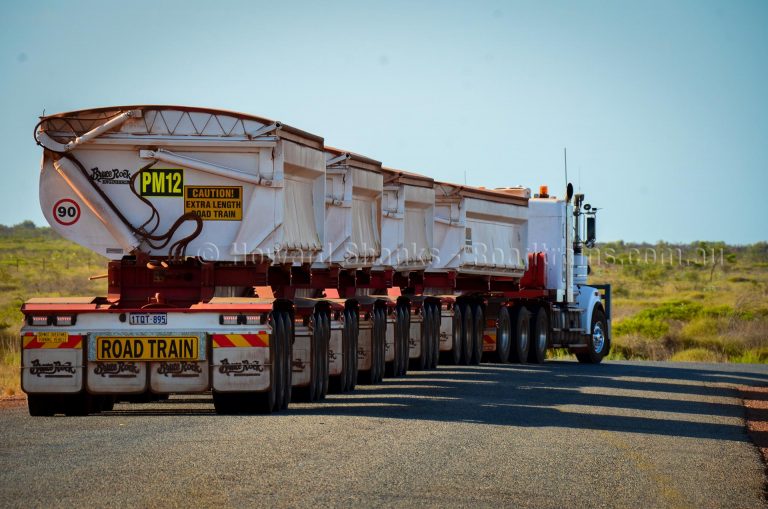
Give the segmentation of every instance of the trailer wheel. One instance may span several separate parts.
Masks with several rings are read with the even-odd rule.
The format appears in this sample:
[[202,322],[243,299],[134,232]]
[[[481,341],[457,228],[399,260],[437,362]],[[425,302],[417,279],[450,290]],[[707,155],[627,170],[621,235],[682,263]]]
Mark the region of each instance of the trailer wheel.
[[429,365],[430,369],[436,369],[440,359],[440,306],[434,302],[432,305],[432,358]]
[[401,340],[400,359],[400,376],[404,376],[407,374],[409,361],[409,349],[411,313],[410,304],[406,304],[401,307],[403,314],[403,324],[400,342]]
[[314,325],[312,345],[312,357],[311,376],[312,384],[309,384],[312,388],[309,398],[309,402],[315,402],[321,400],[322,388],[322,346],[324,335],[324,330],[322,316],[319,312],[314,312]]
[[431,370],[431,362],[434,343],[433,322],[433,310],[431,305],[427,302],[423,303],[423,309],[422,334],[421,338],[422,344],[422,348],[420,362],[422,370]]
[[461,334],[462,348],[462,365],[470,365],[472,362],[474,335],[474,319],[472,306],[469,304],[462,304],[461,308],[463,316],[463,322]]
[[461,336],[462,320],[463,315],[462,315],[460,306],[456,305],[453,308],[452,327],[451,336],[452,340],[451,345],[451,351],[441,352],[440,356],[441,358],[440,362],[443,364],[459,365],[461,363],[462,349],[462,340]]
[[439,363],[440,351],[440,339],[441,317],[441,307],[438,303],[433,303],[433,347],[431,365],[431,369],[436,369]]
[[418,360],[418,369],[422,371],[429,369],[431,362],[432,338],[432,308],[426,303],[422,303],[422,314],[421,339],[421,343],[420,354]]
[[387,310],[385,307],[381,307],[379,312],[380,320],[380,357],[379,374],[378,383],[382,383],[386,370],[386,340],[387,318]]
[[473,348],[471,365],[479,365],[482,361],[485,324],[484,312],[481,305],[476,305],[474,311],[473,342]]
[[115,400],[114,396],[105,395],[100,397],[104,399],[102,399],[101,408],[102,411],[112,411],[114,408]]
[[62,396],[60,400],[61,410],[67,416],[85,416],[96,411],[94,407],[95,398],[84,390],[82,392],[75,394],[69,394]]
[[292,399],[292,355],[294,336],[294,325],[292,315],[289,312],[283,313],[284,329],[283,340],[284,338],[283,359],[283,384],[284,388],[282,401],[280,403],[280,409],[287,409]]
[[27,398],[28,404],[28,411],[30,416],[53,416],[56,412],[55,400],[53,396],[36,394],[28,394]]
[[495,350],[496,361],[500,363],[508,363],[512,346],[512,323],[508,307],[504,306],[499,309],[496,343],[496,352]]
[[357,384],[359,372],[358,356],[359,350],[359,312],[355,310],[352,317],[353,321],[353,332],[352,339],[353,341],[351,346],[352,350],[351,362],[352,369],[350,373],[350,390],[354,390]]
[[528,359],[530,363],[540,364],[544,362],[546,355],[546,351],[549,346],[549,322],[546,308],[542,306],[537,309],[535,317],[531,322],[531,338]]
[[383,381],[386,369],[386,345],[387,323],[387,308],[382,307],[380,311],[381,331],[380,356],[380,371],[379,382]]
[[257,406],[265,405],[272,399],[272,411],[279,411],[283,400],[285,388],[285,364],[284,362],[285,354],[284,350],[285,346],[284,336],[285,324],[282,311],[273,311],[273,326],[275,329],[272,339],[274,356],[270,358],[274,372],[273,384],[274,390],[266,391],[274,394],[273,398],[264,393],[254,398],[258,401]]
[[329,351],[331,330],[330,315],[328,312],[322,312],[321,317],[323,328],[323,334],[321,342],[321,357],[320,361],[321,385],[321,393],[319,399],[323,399],[327,396],[329,384]]
[[351,392],[355,388],[358,376],[358,353],[359,315],[356,309],[349,309],[345,311],[346,322],[345,327],[348,323],[349,342],[345,351],[347,358],[347,370],[345,375],[346,379],[346,390]]
[[605,315],[601,307],[597,307],[593,310],[591,324],[591,331],[588,342],[588,352],[584,352],[576,353],[577,360],[582,363],[596,364],[600,363],[609,350],[609,339],[607,335],[607,325]]
[[510,358],[511,362],[522,363],[527,363],[530,346],[530,315],[527,309],[523,306],[519,306],[514,309],[513,315],[514,331],[514,338]]

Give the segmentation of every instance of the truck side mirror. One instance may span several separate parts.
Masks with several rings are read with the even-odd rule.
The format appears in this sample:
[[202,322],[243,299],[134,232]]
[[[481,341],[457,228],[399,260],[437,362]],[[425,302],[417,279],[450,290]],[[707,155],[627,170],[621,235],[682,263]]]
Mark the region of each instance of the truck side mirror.
[[588,248],[594,246],[596,239],[596,219],[594,216],[586,217],[586,227],[587,231],[586,238],[586,244]]

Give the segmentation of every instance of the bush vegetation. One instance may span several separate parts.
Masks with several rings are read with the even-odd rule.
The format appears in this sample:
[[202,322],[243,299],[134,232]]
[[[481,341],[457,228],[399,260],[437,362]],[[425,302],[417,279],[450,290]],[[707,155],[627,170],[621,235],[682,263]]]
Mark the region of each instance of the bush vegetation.
[[[613,286],[613,347],[609,358],[683,361],[768,363],[768,243],[763,242],[747,246],[728,246],[722,243],[697,242],[687,245],[674,245],[661,242],[655,245],[617,242],[598,245],[589,252],[592,271],[591,282],[610,282]],[[88,280],[89,276],[106,273],[106,259],[61,237],[47,227],[36,227],[30,220],[14,226],[0,226],[0,396],[19,392],[21,306],[27,299],[37,296],[103,295],[106,291],[106,279]],[[552,352],[552,357],[568,357],[567,351]]]
[[746,246],[729,246],[719,242],[697,242],[687,245],[674,245],[662,242],[655,245],[616,242],[598,245],[588,252],[591,262],[591,282],[611,282],[613,289],[613,346],[610,358],[707,362],[739,362],[768,363],[768,241]]

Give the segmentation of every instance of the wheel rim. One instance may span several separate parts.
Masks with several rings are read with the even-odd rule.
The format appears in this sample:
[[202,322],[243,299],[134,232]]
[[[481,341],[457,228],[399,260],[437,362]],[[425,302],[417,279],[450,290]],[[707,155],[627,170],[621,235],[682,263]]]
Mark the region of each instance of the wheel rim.
[[520,340],[519,344],[521,352],[525,352],[528,350],[529,340],[529,335],[528,328],[525,324],[520,332]]
[[470,307],[468,305],[464,310],[464,325],[462,334],[464,359],[466,364],[470,364],[473,353],[473,338],[474,332],[472,312]]
[[505,317],[499,325],[499,329],[497,337],[498,350],[502,352],[508,352],[511,345],[511,337],[508,322]]
[[537,347],[538,351],[545,351],[547,346],[547,332],[544,327],[540,327],[538,332],[537,341]]
[[592,340],[593,344],[593,350],[597,353],[601,353],[604,347],[605,343],[605,338],[601,322],[596,322],[593,328]]

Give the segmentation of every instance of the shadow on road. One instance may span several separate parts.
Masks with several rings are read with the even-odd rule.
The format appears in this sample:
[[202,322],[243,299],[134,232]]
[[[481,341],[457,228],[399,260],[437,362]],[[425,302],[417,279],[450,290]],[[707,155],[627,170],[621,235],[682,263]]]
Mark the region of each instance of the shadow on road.
[[[768,385],[768,371],[761,373],[761,368],[719,370],[698,368],[694,365],[607,363],[594,366],[565,361],[554,361],[539,365],[517,365],[447,366],[431,372],[412,372],[406,377],[386,380],[379,386],[360,386],[351,394],[331,395],[321,404],[297,404],[286,414],[276,416],[354,416],[479,423],[493,425],[529,427],[556,427],[571,430],[586,429],[742,441],[748,440],[742,422],[733,420],[744,416],[735,385]],[[211,415],[213,410],[210,398],[203,396],[179,397],[148,405],[120,405],[104,415]]]

